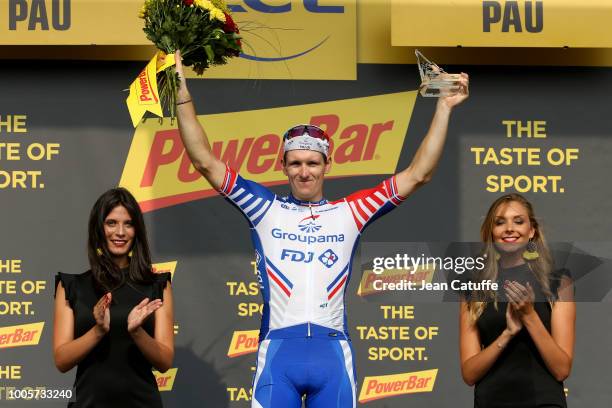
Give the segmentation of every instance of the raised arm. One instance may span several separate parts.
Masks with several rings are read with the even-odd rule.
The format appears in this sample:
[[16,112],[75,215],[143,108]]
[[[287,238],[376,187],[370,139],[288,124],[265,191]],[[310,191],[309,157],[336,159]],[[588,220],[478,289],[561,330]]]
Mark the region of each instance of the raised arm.
[[408,167],[396,175],[396,182],[399,194],[405,197],[411,194],[419,187],[430,181],[440,159],[445,143],[450,115],[453,108],[468,98],[469,78],[466,73],[461,73],[460,88],[458,93],[452,96],[438,98],[436,110],[431,124],[427,133],[416,152],[412,161]]
[[176,69],[180,79],[180,87],[178,92],[177,107],[177,114],[180,134],[184,145],[189,156],[195,168],[206,178],[213,188],[220,189],[224,180],[226,168],[225,164],[214,156],[208,139],[204,130],[198,121],[196,114],[195,107],[187,86],[181,59],[180,52],[176,52]]

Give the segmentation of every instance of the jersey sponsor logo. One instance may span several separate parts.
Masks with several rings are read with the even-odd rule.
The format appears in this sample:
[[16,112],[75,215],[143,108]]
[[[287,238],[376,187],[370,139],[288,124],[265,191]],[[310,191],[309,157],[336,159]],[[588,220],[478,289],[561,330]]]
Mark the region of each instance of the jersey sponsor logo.
[[309,252],[305,253],[301,251],[288,249],[283,249],[281,253],[281,261],[287,258],[292,262],[299,262],[308,263],[312,262],[314,256],[314,252]]
[[300,242],[309,244],[320,243],[327,243],[344,242],[344,234],[315,235],[305,235],[287,232],[286,232],[279,228],[275,228],[271,230],[271,235],[273,238],[292,241],[296,242]]
[[255,249],[255,261],[254,272],[257,278],[257,281],[259,285],[260,290],[264,289],[263,279],[260,272],[261,262],[263,258],[259,251]]
[[177,374],[178,368],[170,368],[165,373],[161,373],[157,371],[153,371],[159,391],[171,391]]
[[365,377],[362,386],[359,397],[359,402],[363,403],[379,399],[407,394],[423,392],[431,392],[433,389],[438,369],[432,369],[423,371],[370,377]]
[[258,347],[259,337],[259,330],[250,330],[248,331],[235,331],[233,334],[230,345],[228,351],[227,356],[231,358],[237,357],[246,354],[256,352]]
[[[209,138],[213,154],[236,170],[245,178],[267,186],[287,183],[287,177],[283,174],[280,160],[283,156],[282,131],[296,123],[309,123],[323,127],[331,137],[330,152],[334,165],[327,176],[333,178],[356,176],[391,174],[395,172],[406,134],[417,91],[406,92],[312,104],[199,116]],[[157,121],[149,120],[137,126],[119,185],[132,191],[145,212],[217,195],[216,191],[193,167],[176,128],[168,119],[161,124]],[[250,123],[249,127],[244,128],[243,123]]]
[[322,212],[327,212],[336,210],[340,207],[337,205],[334,205],[330,206],[326,207],[328,208],[318,209],[317,208],[317,212],[324,213]]
[[313,215],[306,217],[299,222],[298,227],[301,231],[307,233],[311,233],[318,232],[322,227],[322,226],[316,223],[316,219],[320,217],[320,215]]
[[25,346],[38,345],[41,337],[44,326],[44,322],[4,327],[0,328],[0,348],[7,348]]
[[330,268],[337,262],[339,258],[334,252],[332,249],[328,249],[318,257],[318,259],[322,264],[328,268]]
[[298,207],[294,205],[290,205],[285,203],[282,203],[281,202],[280,207],[287,210],[298,211],[299,209]]
[[259,284],[260,291],[263,291],[265,288],[263,283],[263,279],[259,270],[258,268],[256,273],[257,279],[258,284]]

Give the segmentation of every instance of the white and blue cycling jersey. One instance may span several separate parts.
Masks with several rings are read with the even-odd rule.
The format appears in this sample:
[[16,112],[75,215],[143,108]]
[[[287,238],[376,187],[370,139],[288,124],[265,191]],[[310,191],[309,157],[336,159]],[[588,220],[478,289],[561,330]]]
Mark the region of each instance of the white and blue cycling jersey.
[[305,202],[298,200],[292,196],[280,197],[258,183],[244,179],[228,166],[221,191],[248,219],[251,229],[251,234],[264,304],[260,335],[261,340],[269,336],[289,338],[335,334],[348,336],[344,304],[344,293],[351,274],[351,261],[361,233],[368,224],[396,207],[404,198],[398,195],[394,177],[389,178],[372,189],[362,190],[336,201]]
[[[278,344],[270,343],[276,340],[314,338],[341,341],[337,354],[343,357],[349,384],[351,388],[353,404],[342,406],[355,406],[355,391],[354,370],[350,348],[344,300],[345,293],[351,274],[351,263],[361,232],[372,222],[393,209],[405,199],[397,193],[395,177],[391,177],[373,188],[359,191],[337,201],[303,202],[292,196],[280,197],[258,183],[244,179],[228,166],[220,193],[236,206],[249,221],[263,301],[263,311],[260,333],[260,346],[254,388],[253,407],[272,407],[274,398],[259,391],[259,381],[266,376],[266,367],[271,368],[266,356],[270,349],[278,350]],[[332,407],[329,402],[322,402],[321,406]],[[270,378],[267,382],[271,385],[274,381]],[[283,403],[283,408],[292,404]]]

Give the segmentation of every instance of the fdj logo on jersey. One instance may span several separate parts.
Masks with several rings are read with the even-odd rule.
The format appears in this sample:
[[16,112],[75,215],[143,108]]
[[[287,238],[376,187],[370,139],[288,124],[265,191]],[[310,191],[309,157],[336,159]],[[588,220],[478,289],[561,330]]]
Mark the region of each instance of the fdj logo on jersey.
[[[241,13],[256,12],[275,15],[279,14],[290,13],[296,9],[301,2],[306,13],[319,14],[340,14],[344,13],[344,6],[340,5],[320,5],[318,0],[303,0],[300,2],[288,0],[276,5],[265,4],[263,0],[243,0],[243,4],[228,4],[228,6],[233,13],[236,13],[236,17],[240,20],[243,15],[237,13]],[[302,49],[287,56],[279,55],[272,57],[265,57],[241,53],[240,57],[253,61],[266,62],[272,62],[285,61],[297,58],[307,54],[322,46],[331,36],[327,34],[322,40],[321,38],[315,39],[315,44],[305,45]],[[253,21],[254,19],[250,17],[246,20]],[[262,24],[262,27],[267,27],[267,24]]]
[[307,233],[312,233],[317,232],[323,227],[320,225],[316,224],[315,220],[321,216],[319,215],[314,215],[306,217],[299,222],[298,227],[301,231]]
[[297,250],[283,249],[281,255],[281,260],[285,260],[287,257],[292,262],[299,262],[310,263],[314,257],[314,253],[312,252],[305,253]]
[[339,259],[337,255],[330,249],[328,249],[322,254],[318,258],[320,262],[324,264],[327,268],[331,268],[338,260]]

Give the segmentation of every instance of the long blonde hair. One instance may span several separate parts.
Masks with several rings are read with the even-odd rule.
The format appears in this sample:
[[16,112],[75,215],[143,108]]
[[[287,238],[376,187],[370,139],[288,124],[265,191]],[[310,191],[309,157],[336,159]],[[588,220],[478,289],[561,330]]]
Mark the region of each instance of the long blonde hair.
[[[539,255],[536,259],[525,261],[539,283],[544,294],[548,300],[552,300],[549,277],[552,272],[553,261],[542,228],[536,218],[531,203],[520,194],[512,193],[500,197],[492,203],[481,226],[480,233],[483,244],[483,255],[485,259],[485,266],[477,276],[478,281],[489,280],[493,282],[497,281],[499,270],[498,259],[499,255],[495,247],[492,234],[498,209],[502,206],[514,202],[521,204],[527,211],[530,223],[535,232],[532,240]],[[497,296],[495,291],[485,291],[487,292],[473,293],[468,302],[468,309],[472,320],[476,321],[483,312],[487,302],[493,301],[497,310]]]

